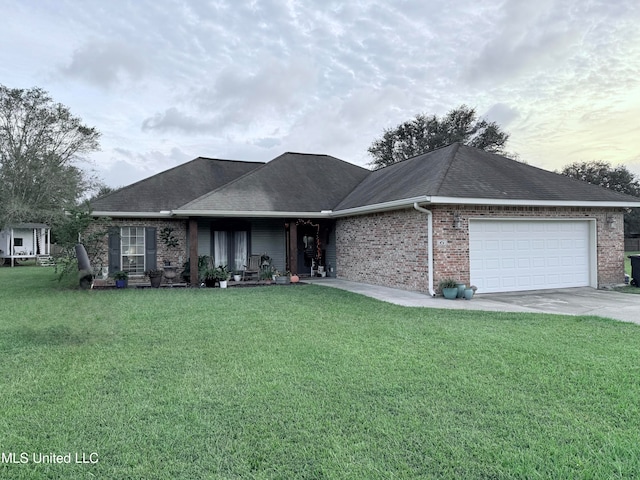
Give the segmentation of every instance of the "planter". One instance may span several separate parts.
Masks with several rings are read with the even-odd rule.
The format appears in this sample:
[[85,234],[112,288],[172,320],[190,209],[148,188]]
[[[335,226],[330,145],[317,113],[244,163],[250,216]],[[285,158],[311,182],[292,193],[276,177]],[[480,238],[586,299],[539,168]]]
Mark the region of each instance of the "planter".
[[226,280],[220,280],[220,288],[224,288],[226,289],[228,285],[228,281]]
[[470,300],[472,299],[474,294],[474,290],[471,288],[467,288],[464,292],[464,297],[466,300]]
[[236,274],[236,275],[233,276],[234,281],[237,282],[241,281],[241,275]]
[[464,298],[465,295],[466,285],[462,283],[458,283],[457,286],[457,298]]
[[443,288],[442,291],[444,298],[449,299],[456,299],[458,294],[458,288],[453,287],[455,288]]
[[214,288],[217,281],[216,279],[209,279],[205,278],[204,283],[206,288]]
[[115,284],[116,288],[127,288],[128,282],[127,278],[123,280],[115,280]]
[[276,276],[275,279],[275,283],[278,284],[290,284],[291,279],[290,278],[289,276]]
[[155,288],[159,288],[162,282],[162,275],[152,275],[154,276],[149,276],[150,282],[152,287]]
[[176,267],[168,265],[165,265],[164,270],[164,276],[167,281],[168,285],[172,285],[173,280],[176,276],[177,272],[176,271]]

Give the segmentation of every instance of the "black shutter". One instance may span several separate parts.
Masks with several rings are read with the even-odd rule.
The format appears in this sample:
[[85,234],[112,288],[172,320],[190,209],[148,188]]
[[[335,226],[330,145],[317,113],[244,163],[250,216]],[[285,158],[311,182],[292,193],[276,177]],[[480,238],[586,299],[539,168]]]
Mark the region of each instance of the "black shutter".
[[108,261],[109,275],[112,276],[114,272],[121,270],[120,261],[120,229],[117,227],[110,227],[108,234]]
[[157,267],[157,248],[156,227],[145,227],[145,270],[155,270]]

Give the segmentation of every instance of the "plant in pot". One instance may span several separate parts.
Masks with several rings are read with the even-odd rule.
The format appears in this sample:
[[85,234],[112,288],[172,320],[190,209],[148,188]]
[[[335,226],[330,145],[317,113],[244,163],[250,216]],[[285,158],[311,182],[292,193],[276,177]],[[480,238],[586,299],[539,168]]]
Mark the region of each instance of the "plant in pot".
[[478,288],[474,285],[469,286],[471,287],[465,289],[464,298],[467,300],[471,300],[473,297],[477,289]]
[[204,282],[205,287],[209,288],[213,288],[218,281],[218,269],[211,267],[206,269],[202,273],[202,278]]
[[128,279],[128,272],[122,271],[118,271],[114,272],[113,277],[115,281],[116,288],[125,288],[127,287]]
[[216,268],[216,276],[220,284],[220,288],[227,288],[227,283],[230,277],[230,273],[228,268],[225,264],[224,266],[220,266]]
[[151,285],[154,288],[159,288],[161,284],[164,271],[160,269],[153,269],[151,270],[147,271],[146,270],[145,275],[149,277]]
[[277,270],[271,265],[266,265],[268,266],[263,266],[260,271],[260,280],[266,281],[270,282],[274,280]]
[[284,274],[280,274],[276,273],[275,279],[275,283],[278,284],[290,284],[290,272],[285,272]]
[[444,297],[448,299],[455,299],[458,294],[458,283],[455,279],[451,278],[445,278],[439,282],[439,287],[442,292]]
[[233,278],[235,282],[237,282],[241,281],[242,275],[240,271],[234,271],[233,274]]

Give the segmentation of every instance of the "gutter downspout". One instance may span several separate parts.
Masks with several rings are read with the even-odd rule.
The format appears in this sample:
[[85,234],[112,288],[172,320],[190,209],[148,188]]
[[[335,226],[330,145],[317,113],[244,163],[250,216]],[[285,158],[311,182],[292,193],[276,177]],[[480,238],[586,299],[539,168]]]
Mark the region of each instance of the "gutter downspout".
[[427,223],[428,245],[428,286],[429,292],[432,297],[436,296],[433,285],[433,227],[432,212],[429,210],[419,206],[417,202],[414,202],[413,206],[415,210],[427,214]]

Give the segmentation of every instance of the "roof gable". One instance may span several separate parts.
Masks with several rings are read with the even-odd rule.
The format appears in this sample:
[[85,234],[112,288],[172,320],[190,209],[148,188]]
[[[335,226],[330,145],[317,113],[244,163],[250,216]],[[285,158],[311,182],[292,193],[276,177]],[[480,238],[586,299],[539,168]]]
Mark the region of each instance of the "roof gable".
[[177,212],[193,211],[230,212],[234,211],[249,212],[320,212],[324,210],[331,210],[363,180],[370,174],[369,170],[327,155],[302,154],[289,152],[280,156],[242,177],[181,207]]
[[219,187],[261,166],[263,162],[251,162],[215,159],[199,157],[191,161],[122,188],[95,200],[91,204],[92,209],[97,212],[157,212],[174,209]]

